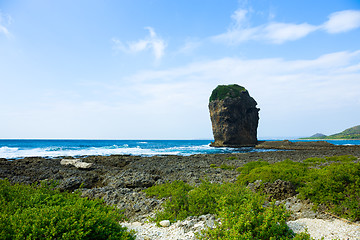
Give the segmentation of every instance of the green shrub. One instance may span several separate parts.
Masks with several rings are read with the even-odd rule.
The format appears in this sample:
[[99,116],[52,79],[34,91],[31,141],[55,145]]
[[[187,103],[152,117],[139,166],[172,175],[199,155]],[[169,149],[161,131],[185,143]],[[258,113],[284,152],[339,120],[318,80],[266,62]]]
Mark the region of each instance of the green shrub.
[[326,162],[327,161],[323,158],[313,157],[314,158],[309,158],[304,160],[303,163],[311,165],[318,165]]
[[156,196],[156,197],[161,199],[162,198],[173,196],[176,192],[186,193],[193,189],[194,188],[190,185],[179,180],[177,180],[171,183],[170,182],[163,184],[155,185],[144,190],[143,190],[146,194],[148,196]]
[[219,168],[225,170],[234,170],[235,168],[235,166],[226,164],[221,164],[220,167],[216,167],[218,166],[216,164],[212,164],[211,163],[210,168]]
[[230,157],[225,158],[228,160],[236,160],[238,158],[234,156],[230,156]]
[[257,161],[249,162],[245,164],[243,165],[245,166],[237,168],[236,170],[244,174],[249,174],[251,170],[256,169],[254,168],[258,168],[260,167],[269,165],[269,163],[265,161],[261,160]]
[[212,164],[211,163],[210,168],[217,168],[216,164]]
[[286,223],[286,220],[289,215],[283,207],[277,206],[273,203],[268,207],[263,207],[264,198],[257,194],[255,194],[243,187],[239,193],[236,189],[228,189],[231,190],[228,195],[224,196],[219,199],[219,210],[218,215],[221,220],[221,224],[216,224],[216,228],[206,230],[202,232],[203,236],[203,239],[281,239],[293,239],[295,235],[289,228]]
[[218,168],[225,170],[234,170],[235,168],[235,166],[224,164],[223,164]]
[[[238,183],[245,185],[250,182],[261,180],[264,182],[274,182],[277,178],[286,181],[291,181],[296,187],[302,198],[307,198],[314,202],[316,206],[320,204],[325,206],[330,211],[335,214],[353,220],[360,220],[360,163],[353,163],[357,158],[350,155],[344,155],[342,156],[336,156],[321,158],[308,158],[301,163],[288,160],[272,164],[260,161],[247,163],[241,168],[236,169],[242,173],[238,178]],[[309,168],[309,166],[316,166],[320,165],[320,169],[314,168]]]
[[355,221],[360,220],[360,163],[334,163],[321,169],[312,169],[306,179],[307,179],[306,185],[299,189],[300,197],[309,199],[317,205],[321,204],[326,206],[329,210],[335,214]]
[[[218,224],[216,228],[203,231],[198,237],[205,239],[295,239],[310,239],[308,235],[304,234],[297,236],[293,233],[285,223],[288,213],[283,206],[277,206],[273,204],[269,207],[264,207],[265,197],[253,192],[245,187],[235,183],[226,183],[220,184],[203,181],[200,185],[190,190],[177,182],[165,185],[172,189],[171,196],[165,203],[163,211],[159,212],[153,220],[158,222],[166,219],[172,222],[184,219],[189,216],[197,216],[210,213],[218,216],[221,220],[222,224]],[[154,195],[161,187],[156,186],[150,191]]]
[[304,160],[303,163],[306,163],[312,165],[318,165],[324,163],[331,163],[335,162],[342,163],[348,163],[357,160],[357,157],[350,155],[342,155],[340,156],[334,156],[322,158],[315,157],[313,158],[309,158]]
[[325,159],[330,162],[336,162],[347,163],[352,162],[358,159],[357,158],[357,157],[350,155],[343,155],[339,156],[335,156],[327,157]]
[[56,191],[52,190],[52,185],[41,184],[41,186],[31,185],[12,185],[6,180],[0,180],[0,239],[136,239],[117,222],[123,220],[122,215],[113,208],[104,204],[101,200],[89,200],[81,197],[77,194]]
[[246,184],[250,182],[253,182],[257,180],[261,180],[264,182],[273,182],[278,179],[280,179],[284,181],[288,181],[292,182],[296,186],[302,186],[304,182],[304,179],[308,172],[308,169],[306,165],[302,163],[296,162],[289,160],[286,160],[272,164],[268,164],[264,162],[258,161],[259,162],[248,163],[250,167],[247,167],[243,170],[240,171],[243,173],[244,170],[244,174],[242,174],[238,177],[238,182],[242,184]]

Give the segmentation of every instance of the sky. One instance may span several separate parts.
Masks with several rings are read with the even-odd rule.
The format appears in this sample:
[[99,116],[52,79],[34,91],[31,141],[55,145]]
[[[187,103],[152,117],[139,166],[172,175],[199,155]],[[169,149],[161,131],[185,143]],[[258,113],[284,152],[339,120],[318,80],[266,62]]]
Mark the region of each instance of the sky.
[[360,123],[360,0],[259,0],[255,1],[235,0],[103,0],[0,0],[0,138],[91,139],[212,139],[212,133],[208,102],[212,91],[217,85],[237,84],[245,87],[258,104],[260,118],[258,132],[258,139],[306,137],[316,133],[333,134]]

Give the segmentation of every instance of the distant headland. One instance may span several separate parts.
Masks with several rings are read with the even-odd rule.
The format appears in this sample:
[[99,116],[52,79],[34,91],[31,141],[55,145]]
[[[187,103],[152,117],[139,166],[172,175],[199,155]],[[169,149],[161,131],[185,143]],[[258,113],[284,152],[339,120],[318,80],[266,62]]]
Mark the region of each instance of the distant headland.
[[360,140],[360,125],[358,125],[353,127],[352,127],[345,130],[339,133],[334,134],[329,136],[319,133],[312,135],[311,137],[301,138],[299,139],[320,139],[329,140],[333,139],[333,140],[337,139],[352,140]]

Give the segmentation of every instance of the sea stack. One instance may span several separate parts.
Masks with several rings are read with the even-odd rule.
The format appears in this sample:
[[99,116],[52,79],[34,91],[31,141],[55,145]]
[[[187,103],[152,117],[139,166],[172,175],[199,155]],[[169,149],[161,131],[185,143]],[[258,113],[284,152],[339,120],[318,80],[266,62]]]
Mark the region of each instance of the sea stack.
[[209,106],[210,116],[212,124],[212,128],[215,141],[211,143],[211,146],[216,147],[234,147],[255,146],[257,143],[257,130],[259,118],[259,114],[258,113],[260,109],[256,107],[257,103],[249,94],[247,90],[243,87],[235,84],[230,85],[219,85],[213,90],[209,100]]

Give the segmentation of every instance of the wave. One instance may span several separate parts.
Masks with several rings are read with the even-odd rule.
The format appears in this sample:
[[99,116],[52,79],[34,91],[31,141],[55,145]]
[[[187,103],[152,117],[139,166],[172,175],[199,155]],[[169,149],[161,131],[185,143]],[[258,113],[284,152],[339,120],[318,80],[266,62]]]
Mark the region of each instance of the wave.
[[13,159],[28,157],[43,157],[50,158],[70,156],[75,157],[99,155],[101,156],[116,155],[154,156],[155,155],[180,155],[187,156],[197,154],[230,153],[257,151],[263,151],[252,148],[230,148],[226,147],[220,148],[215,148],[210,146],[210,141],[204,140],[190,140],[186,141],[180,140],[156,140],[152,141],[134,140],[120,140],[116,141],[100,140],[93,141],[87,140],[75,140],[71,141],[55,140],[27,140],[15,140],[11,141],[3,140],[0,146],[0,158]]
[[78,157],[83,156],[100,155],[104,156],[111,155],[133,155],[146,156],[163,155],[161,154],[170,155],[175,155],[182,154],[178,151],[155,150],[151,149],[143,149],[139,147],[115,147],[112,146],[108,147],[94,147],[78,149],[68,149],[49,147],[51,148],[43,148],[23,149],[3,147],[0,148],[0,158],[13,159],[28,157],[50,157],[50,158],[66,156]]

